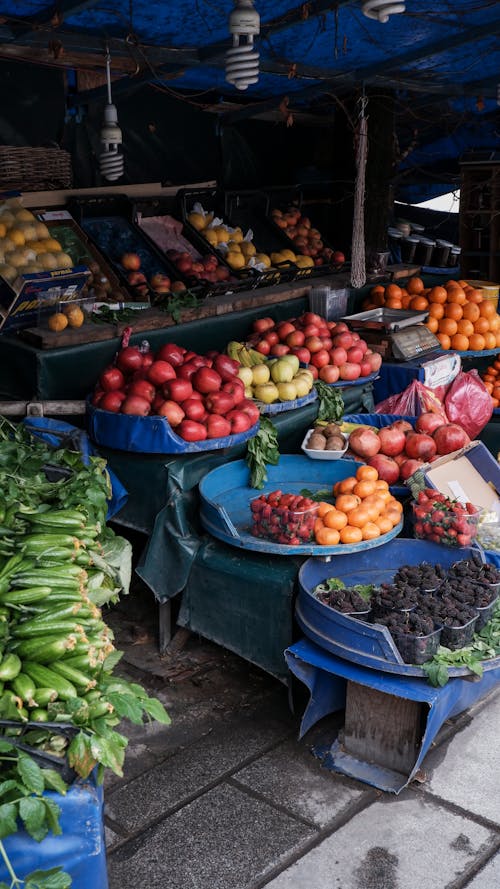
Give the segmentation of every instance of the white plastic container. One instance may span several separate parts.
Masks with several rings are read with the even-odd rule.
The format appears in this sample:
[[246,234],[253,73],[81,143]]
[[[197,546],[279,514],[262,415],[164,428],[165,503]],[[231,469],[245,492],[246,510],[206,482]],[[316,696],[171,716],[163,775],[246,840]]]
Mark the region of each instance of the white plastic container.
[[307,448],[307,443],[310,437],[313,433],[315,429],[308,429],[301,445],[301,448],[308,458],[319,460],[337,460],[342,458],[348,447],[348,436],[342,433],[341,433],[345,443],[343,450],[336,451],[328,450],[322,450]]

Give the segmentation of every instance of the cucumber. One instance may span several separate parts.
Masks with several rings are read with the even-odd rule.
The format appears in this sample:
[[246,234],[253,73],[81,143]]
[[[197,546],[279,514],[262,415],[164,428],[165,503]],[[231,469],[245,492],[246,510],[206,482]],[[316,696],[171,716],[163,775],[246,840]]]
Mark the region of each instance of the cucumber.
[[30,711],[29,716],[30,721],[44,723],[49,721],[49,715],[47,710],[40,707],[36,707]]
[[14,679],[10,681],[10,686],[17,696],[19,696],[25,703],[30,704],[34,697],[36,690],[36,686],[34,682],[27,674],[20,672]]
[[49,664],[58,660],[63,657],[74,649],[77,637],[71,634],[47,636],[43,638],[34,638],[21,640],[17,646],[16,652],[21,658],[34,661],[41,664]]
[[50,703],[57,699],[57,692],[54,688],[40,687],[41,688],[36,688],[33,696],[33,700],[38,707],[46,707]]
[[52,669],[57,673],[74,684],[76,688],[81,688],[87,691],[93,688],[96,684],[96,680],[88,676],[82,671],[62,661],[58,661],[52,665]]
[[81,636],[83,633],[83,628],[79,623],[76,618],[72,620],[59,620],[42,622],[37,618],[18,624],[12,628],[12,637],[24,639],[38,637],[44,633],[52,635],[69,635],[73,633]]
[[16,590],[12,589],[0,594],[0,604],[10,606],[28,604],[40,602],[49,596],[51,592],[51,586],[43,586],[31,587]]
[[35,682],[37,686],[46,688],[48,687],[56,690],[59,698],[64,701],[78,696],[77,691],[74,685],[59,674],[47,667],[31,661],[25,661],[23,665],[24,672]]
[[0,680],[2,681],[13,680],[21,671],[22,663],[19,657],[15,653],[12,653],[5,655],[0,664]]

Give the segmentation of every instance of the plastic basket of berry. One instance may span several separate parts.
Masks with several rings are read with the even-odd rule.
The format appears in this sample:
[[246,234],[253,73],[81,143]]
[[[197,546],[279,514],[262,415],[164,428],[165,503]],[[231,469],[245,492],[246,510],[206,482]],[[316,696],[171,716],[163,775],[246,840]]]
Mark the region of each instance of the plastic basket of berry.
[[388,629],[405,663],[420,665],[431,659],[436,654],[440,644],[442,632],[440,628],[435,628],[432,617],[414,611],[409,613],[399,612],[393,612],[379,618],[377,622]]
[[324,583],[317,586],[314,592],[316,598],[324,604],[345,615],[356,619],[365,621],[369,620],[371,616],[372,588],[364,585],[356,585],[353,587],[345,587],[342,582],[329,580]]

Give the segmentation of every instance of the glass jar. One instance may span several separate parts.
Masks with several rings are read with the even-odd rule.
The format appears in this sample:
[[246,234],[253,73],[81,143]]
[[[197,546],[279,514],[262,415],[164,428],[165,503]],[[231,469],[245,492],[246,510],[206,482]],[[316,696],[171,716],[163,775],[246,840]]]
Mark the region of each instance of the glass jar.
[[457,245],[452,245],[449,256],[448,261],[448,267],[453,268],[457,268],[460,264],[461,247]]
[[451,248],[453,245],[449,242],[439,239],[436,240],[436,245],[433,251],[431,261],[431,265],[438,268],[442,268],[447,267]]
[[414,261],[416,250],[419,244],[420,240],[417,236],[410,236],[401,238],[401,258],[403,263],[411,263]]
[[422,266],[429,266],[433,251],[436,245],[435,241],[425,238],[420,238],[415,251],[414,261]]

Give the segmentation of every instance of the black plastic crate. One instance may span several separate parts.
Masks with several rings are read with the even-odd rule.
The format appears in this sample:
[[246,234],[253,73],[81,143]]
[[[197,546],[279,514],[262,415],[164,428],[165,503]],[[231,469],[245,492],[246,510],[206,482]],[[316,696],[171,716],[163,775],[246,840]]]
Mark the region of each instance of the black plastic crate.
[[[176,270],[181,279],[186,279],[191,290],[200,292],[206,297],[212,297],[237,292],[248,289],[248,281],[246,276],[237,277],[236,273],[231,269],[224,259],[182,216],[176,196],[168,197],[152,197],[135,201],[133,207],[134,219],[144,238],[151,242],[154,248],[164,253],[161,247],[141,225],[138,221],[139,213],[144,218],[155,216],[170,216],[180,221],[182,225],[182,235],[199,256],[214,255],[220,264],[230,272],[230,277],[219,282],[211,282],[196,276],[184,275]],[[175,264],[167,255],[167,258],[175,268]],[[252,280],[250,286],[254,285]]]
[[147,293],[143,294],[142,285],[137,286],[130,283],[126,271],[121,264],[121,258],[124,253],[132,252],[137,254],[141,261],[141,271],[149,281],[154,274],[160,273],[165,275],[173,281],[179,280],[188,288],[190,282],[178,272],[168,259],[144,234],[134,221],[134,210],[132,202],[123,197],[109,198],[91,198],[71,198],[68,208],[86,234],[112,266],[120,280],[135,299],[150,299],[154,301],[155,295],[154,290],[148,285]]
[[31,732],[48,731],[53,734],[62,735],[70,741],[81,731],[80,727],[71,724],[52,722],[22,722],[14,720],[0,720],[0,740],[6,741],[16,748],[29,754],[41,768],[51,768],[57,771],[66,783],[70,784],[79,776],[70,766],[66,756],[58,756],[42,750],[29,744],[29,736]]

